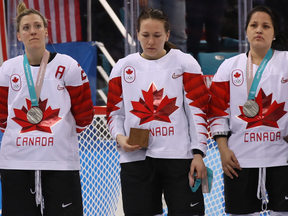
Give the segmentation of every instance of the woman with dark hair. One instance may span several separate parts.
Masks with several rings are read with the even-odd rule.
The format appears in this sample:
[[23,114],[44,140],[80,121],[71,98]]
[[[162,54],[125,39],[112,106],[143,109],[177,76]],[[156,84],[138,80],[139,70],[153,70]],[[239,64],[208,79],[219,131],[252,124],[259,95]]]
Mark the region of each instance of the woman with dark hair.
[[[143,11],[140,15],[137,22],[137,33],[143,52],[132,54],[118,61],[110,75],[107,109],[107,119],[110,132],[117,142],[117,147],[120,154],[122,194],[124,211],[125,215],[162,215],[162,191],[168,207],[169,215],[204,215],[204,201],[201,187],[194,193],[190,190],[188,174],[195,176],[198,180],[206,177],[207,173],[203,159],[206,153],[207,143],[207,127],[205,109],[208,102],[208,96],[200,66],[192,56],[184,53],[177,49],[173,49],[168,41],[170,29],[167,17],[162,11],[150,8]],[[144,148],[140,146],[140,135],[136,136],[137,142],[133,143],[131,128],[141,129],[149,133],[148,146]],[[192,176],[191,184],[195,181]]]
[[225,203],[226,212],[235,215],[259,215],[260,211],[270,209],[270,216],[288,216],[288,174],[288,145],[287,141],[288,129],[288,99],[286,95],[288,91],[288,52],[279,50],[287,49],[287,39],[280,32],[279,20],[276,13],[266,6],[257,6],[248,14],[246,24],[246,32],[250,47],[250,51],[231,58],[224,61],[215,75],[210,90],[209,117],[211,132],[218,145],[224,173]]

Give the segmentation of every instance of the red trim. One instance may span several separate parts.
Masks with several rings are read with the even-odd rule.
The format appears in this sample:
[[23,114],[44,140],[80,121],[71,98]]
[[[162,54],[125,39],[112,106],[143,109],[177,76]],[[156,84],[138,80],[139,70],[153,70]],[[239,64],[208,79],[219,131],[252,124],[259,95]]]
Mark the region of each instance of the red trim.
[[106,106],[94,106],[94,115],[106,115]]

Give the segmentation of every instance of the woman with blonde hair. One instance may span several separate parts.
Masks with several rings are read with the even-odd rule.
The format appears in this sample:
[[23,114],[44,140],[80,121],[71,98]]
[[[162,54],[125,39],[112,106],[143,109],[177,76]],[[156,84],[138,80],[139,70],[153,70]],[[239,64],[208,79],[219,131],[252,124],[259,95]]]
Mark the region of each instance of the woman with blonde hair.
[[25,49],[25,54],[8,60],[0,67],[0,128],[5,131],[2,141],[0,155],[0,161],[2,192],[2,216],[36,216],[40,215],[51,216],[61,215],[78,216],[83,215],[83,210],[80,179],[80,161],[77,134],[84,130],[86,126],[90,124],[93,118],[93,106],[90,89],[89,82],[85,73],[77,62],[69,56],[56,53],[50,53],[45,48],[45,39],[48,35],[46,18],[38,11],[33,9],[27,9],[25,3],[20,3],[17,9],[17,39],[23,42]]

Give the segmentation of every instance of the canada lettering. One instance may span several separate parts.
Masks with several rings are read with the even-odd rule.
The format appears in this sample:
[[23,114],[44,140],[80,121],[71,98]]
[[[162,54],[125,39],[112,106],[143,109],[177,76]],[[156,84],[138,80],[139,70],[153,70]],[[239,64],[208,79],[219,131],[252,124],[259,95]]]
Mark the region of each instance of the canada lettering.
[[244,138],[244,142],[259,142],[272,141],[276,141],[281,140],[281,132],[260,132],[258,133],[245,133]]
[[54,138],[52,137],[17,137],[16,142],[16,146],[53,146],[54,142]]
[[151,135],[154,136],[169,136],[174,135],[174,127],[158,127],[154,128],[151,128],[150,131]]

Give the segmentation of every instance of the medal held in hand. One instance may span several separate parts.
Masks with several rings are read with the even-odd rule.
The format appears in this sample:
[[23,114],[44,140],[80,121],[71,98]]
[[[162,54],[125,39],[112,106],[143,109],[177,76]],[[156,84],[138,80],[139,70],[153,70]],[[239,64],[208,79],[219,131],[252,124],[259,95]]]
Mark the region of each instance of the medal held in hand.
[[43,117],[43,113],[39,107],[32,107],[32,108],[28,110],[27,115],[27,120],[32,124],[36,124],[40,123]]
[[248,100],[243,106],[243,113],[244,113],[246,117],[251,118],[255,117],[258,114],[259,110],[259,105],[253,100]]

